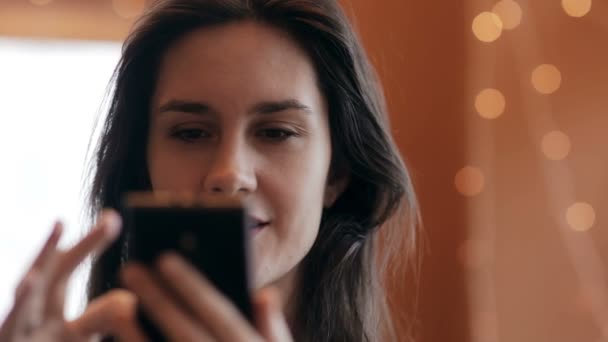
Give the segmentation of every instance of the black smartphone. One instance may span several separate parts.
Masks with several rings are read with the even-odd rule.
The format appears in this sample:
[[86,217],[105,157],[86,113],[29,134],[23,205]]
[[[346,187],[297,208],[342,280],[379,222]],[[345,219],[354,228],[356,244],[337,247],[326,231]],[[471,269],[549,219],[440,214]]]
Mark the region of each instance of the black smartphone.
[[[126,237],[128,241],[126,253],[127,261],[136,261],[152,267],[162,252],[171,251],[177,252],[190,262],[221,292],[230,299],[248,320],[253,323],[253,316],[250,292],[247,212],[245,203],[238,199],[215,196],[199,196],[187,194],[155,193],[129,193],[124,197],[122,209]],[[138,308],[138,320],[143,330],[152,341],[167,341],[160,331],[146,315],[142,308]]]

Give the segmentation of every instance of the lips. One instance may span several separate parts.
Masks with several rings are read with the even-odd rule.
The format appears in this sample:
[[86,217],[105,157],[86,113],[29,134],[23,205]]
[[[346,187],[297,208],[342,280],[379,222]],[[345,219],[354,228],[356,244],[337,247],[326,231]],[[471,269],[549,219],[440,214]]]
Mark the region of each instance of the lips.
[[255,216],[247,216],[246,221],[246,225],[248,229],[256,230],[260,230],[264,228],[269,225],[270,221],[268,220],[261,219]]

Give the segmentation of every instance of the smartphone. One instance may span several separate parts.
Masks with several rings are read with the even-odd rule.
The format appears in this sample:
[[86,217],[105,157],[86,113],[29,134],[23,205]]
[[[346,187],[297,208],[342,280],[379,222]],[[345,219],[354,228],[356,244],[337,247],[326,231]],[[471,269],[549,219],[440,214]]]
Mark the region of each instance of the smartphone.
[[[126,261],[136,261],[145,265],[153,266],[158,257],[164,252],[171,251],[179,253],[195,267],[222,293],[233,303],[250,322],[254,320],[250,293],[249,262],[249,251],[246,203],[237,198],[213,196],[200,196],[188,194],[154,193],[128,193],[123,200],[122,213],[127,241]],[[138,308],[138,320],[143,330],[152,341],[167,341],[165,337],[147,316],[143,310]]]

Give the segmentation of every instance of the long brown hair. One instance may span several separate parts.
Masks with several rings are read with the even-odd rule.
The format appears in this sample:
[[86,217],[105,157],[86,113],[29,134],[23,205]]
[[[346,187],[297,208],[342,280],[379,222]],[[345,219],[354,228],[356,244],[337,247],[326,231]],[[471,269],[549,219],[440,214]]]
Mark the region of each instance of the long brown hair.
[[[121,196],[125,191],[151,189],[145,160],[151,98],[155,88],[161,58],[176,40],[195,29],[244,20],[263,22],[285,31],[308,52],[316,70],[320,88],[328,104],[333,157],[330,177],[348,176],[349,182],[345,190],[330,208],[324,210],[318,237],[312,248],[301,264],[296,303],[294,336],[297,341],[374,341],[388,339],[387,331],[392,329],[382,271],[387,267],[380,257],[390,255],[391,249],[404,248],[397,253],[411,261],[418,239],[418,216],[417,203],[406,167],[390,135],[386,106],[379,84],[357,37],[336,0],[162,0],[154,3],[141,18],[124,44],[121,59],[115,71],[109,110],[94,160],[94,176],[90,196],[91,213],[95,214],[103,207],[118,207]],[[122,253],[126,242],[122,237],[104,253],[93,261],[88,292],[90,300],[119,285],[116,274],[124,261]]]

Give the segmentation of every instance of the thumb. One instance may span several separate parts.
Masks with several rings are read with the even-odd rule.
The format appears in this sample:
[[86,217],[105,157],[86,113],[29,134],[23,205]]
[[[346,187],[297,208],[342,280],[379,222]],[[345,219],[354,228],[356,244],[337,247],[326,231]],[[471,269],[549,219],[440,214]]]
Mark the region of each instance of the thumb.
[[256,316],[256,324],[259,331],[266,341],[275,342],[286,342],[293,341],[289,328],[282,310],[281,300],[278,291],[272,287],[261,289],[254,298],[254,304]]
[[68,328],[77,336],[81,336],[88,339],[99,335],[104,336],[110,335],[116,337],[121,341],[131,341],[135,342],[146,341],[145,335],[140,329],[136,321],[137,303],[135,295],[128,291],[121,289],[115,289],[92,301],[81,316],[75,320],[68,323]]

